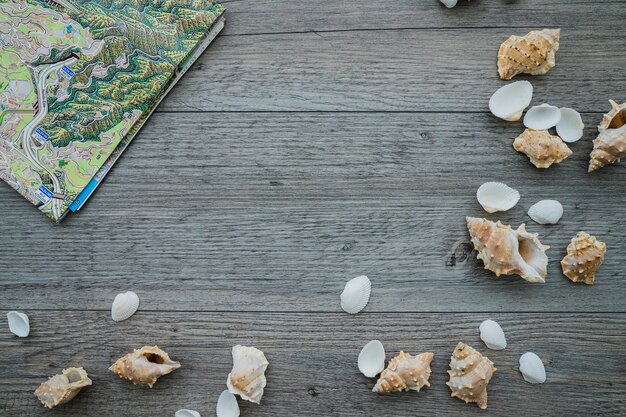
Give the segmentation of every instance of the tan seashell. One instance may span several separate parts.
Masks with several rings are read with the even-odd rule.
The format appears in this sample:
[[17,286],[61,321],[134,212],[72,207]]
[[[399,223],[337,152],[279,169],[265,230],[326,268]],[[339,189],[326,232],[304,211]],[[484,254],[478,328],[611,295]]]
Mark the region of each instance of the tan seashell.
[[559,163],[572,154],[572,152],[569,148],[566,143],[561,140],[558,136],[551,136],[547,130],[538,130],[526,129],[523,133],[516,138],[513,144],[514,149],[519,152],[525,153],[530,159],[531,163],[538,168],[547,168],[554,163]]
[[599,169],[606,165],[619,162],[620,158],[626,156],[626,102],[619,105],[614,100],[609,100],[612,108],[609,112],[604,115],[602,121],[598,127],[599,133],[598,137],[593,141],[594,147],[590,155],[590,160],[588,173]]
[[227,386],[230,392],[238,395],[243,399],[259,404],[263,395],[264,389],[266,382],[265,371],[269,364],[265,356],[262,351],[256,348],[245,346],[237,345],[232,348],[233,367],[227,378]]
[[451,396],[459,398],[463,400],[467,403],[474,402],[482,409],[487,409],[487,386],[492,376],[496,369],[488,358],[483,356],[469,345],[459,342],[454,351],[451,357],[449,374],[451,379],[446,383],[450,388],[452,392]]
[[606,244],[597,240],[594,236],[591,236],[585,232],[581,231],[573,238],[567,248],[568,253],[561,262],[563,272],[568,278],[574,282],[583,282],[590,285],[594,284],[595,278],[595,270],[602,264],[606,250]]
[[510,36],[500,47],[498,53],[498,71],[501,79],[506,80],[510,80],[516,75],[523,73],[534,75],[539,75],[547,73],[555,64],[555,54],[559,47],[559,43],[560,29],[546,29],[538,31],[532,31],[524,36]]
[[68,402],[74,398],[83,388],[92,384],[91,380],[88,376],[87,372],[82,368],[70,368],[63,370],[61,374],[56,375],[40,385],[34,393],[44,405],[46,407],[51,408]]
[[513,230],[510,225],[504,225],[500,222],[495,223],[486,219],[467,217],[467,225],[473,245],[478,252],[477,258],[483,261],[485,268],[495,272],[497,276],[504,275],[516,274],[530,282],[545,282],[548,259],[544,252],[550,247],[542,244],[538,238],[538,234],[528,233],[524,224],[520,225],[517,230]]
[[140,349],[136,349],[132,352],[117,360],[109,369],[122,378],[130,380],[134,384],[152,388],[159,377],[168,374],[181,367],[179,362],[171,360],[168,354],[156,346],[145,346]]
[[385,368],[373,389],[373,392],[382,393],[401,392],[403,391],[414,390],[419,392],[422,387],[430,385],[428,381],[431,374],[430,364],[434,356],[433,352],[427,352],[414,356],[401,351],[399,354],[390,361],[386,369]]

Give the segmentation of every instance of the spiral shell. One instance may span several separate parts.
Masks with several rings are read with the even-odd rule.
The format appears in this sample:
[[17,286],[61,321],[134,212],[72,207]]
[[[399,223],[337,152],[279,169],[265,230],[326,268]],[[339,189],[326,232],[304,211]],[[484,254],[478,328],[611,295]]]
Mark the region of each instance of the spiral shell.
[[158,378],[172,372],[182,365],[178,362],[171,360],[168,354],[156,346],[146,346],[135,350],[116,361],[109,369],[122,378],[130,380],[134,384],[152,388]]
[[35,392],[36,395],[45,407],[52,408],[70,401],[85,387],[90,386],[92,382],[85,370],[82,368],[70,368],[63,370],[61,374],[56,375],[40,385]]
[[233,367],[227,378],[227,385],[230,392],[238,395],[243,399],[259,404],[261,400],[266,382],[265,371],[269,364],[265,356],[261,350],[251,347],[237,345],[232,348]]
[[555,64],[555,55],[559,47],[560,29],[546,29],[538,31],[532,31],[524,36],[510,36],[500,47],[498,53],[498,71],[501,79],[508,80],[521,73],[539,75],[547,73]]
[[590,155],[590,159],[588,173],[599,169],[606,165],[619,162],[620,158],[626,156],[626,102],[619,105],[614,100],[609,100],[612,108],[603,118],[598,128],[599,134],[597,138],[593,141],[594,147]]
[[405,391],[414,390],[419,392],[422,387],[430,385],[428,381],[431,374],[430,364],[434,356],[433,352],[427,352],[414,356],[401,351],[399,354],[390,361],[388,367],[383,371],[372,392],[383,393],[400,392]]
[[574,282],[583,282],[591,286],[595,281],[595,272],[602,263],[606,249],[606,244],[600,241],[583,231],[581,231],[573,238],[567,248],[567,254],[561,262],[563,272],[568,278]]
[[452,392],[451,396],[464,400],[466,403],[473,402],[477,403],[481,409],[487,409],[487,386],[496,370],[492,362],[488,358],[483,356],[469,345],[459,342],[454,351],[451,357],[449,374],[450,376],[449,382],[446,383],[450,388]]
[[551,136],[547,130],[538,130],[526,129],[523,133],[516,138],[513,144],[514,149],[519,152],[525,153],[529,158],[531,163],[538,168],[547,168],[555,163],[559,163],[571,155],[573,153],[566,144],[557,136]]

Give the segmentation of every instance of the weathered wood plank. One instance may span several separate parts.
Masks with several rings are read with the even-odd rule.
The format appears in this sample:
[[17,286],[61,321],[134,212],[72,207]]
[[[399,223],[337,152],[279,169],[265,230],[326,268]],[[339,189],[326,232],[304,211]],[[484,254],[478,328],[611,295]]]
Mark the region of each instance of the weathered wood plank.
[[[151,310],[340,311],[338,295],[347,279],[365,272],[374,282],[374,294],[366,311],[624,311],[623,295],[626,291],[622,265],[623,239],[619,226],[626,210],[623,188],[624,164],[612,166],[593,174],[586,174],[587,159],[599,114],[583,115],[588,127],[584,139],[572,145],[574,155],[555,168],[536,170],[525,156],[511,149],[512,139],[523,130],[521,123],[505,123],[485,114],[448,114],[278,113],[233,113],[207,114],[156,114],[86,208],[59,226],[52,225],[7,186],[0,187],[0,233],[6,243],[0,250],[0,309],[108,309],[115,294],[130,287],[142,295],[143,307]],[[467,215],[486,216],[475,199],[475,190],[483,181],[501,180],[520,190],[523,199],[512,211],[487,217],[517,224],[524,222],[551,246],[548,283],[530,285],[517,278],[494,278],[471,253],[463,218]],[[561,274],[559,262],[571,237],[581,229],[596,235],[610,247],[594,287],[572,284]],[[557,226],[540,226],[531,222],[525,212],[531,205],[542,198],[556,198],[564,204],[565,216]],[[451,304],[450,292],[466,296]],[[74,238],[59,240],[59,233]]]
[[[61,415],[65,416],[126,415],[134,417],[172,416],[177,409],[185,407],[196,409],[204,416],[213,415],[215,404],[232,364],[230,349],[233,344],[253,344],[264,351],[270,363],[267,374],[268,384],[260,406],[239,400],[243,415],[268,416],[436,416],[485,415],[477,407],[452,398],[446,385],[449,357],[458,340],[469,343],[493,360],[498,369],[489,386],[489,414],[524,416],[550,415],[585,416],[623,416],[626,386],[626,354],[623,347],[626,336],[626,319],[618,315],[579,314],[574,316],[557,314],[362,314],[355,316],[336,314],[147,313],[141,312],[127,322],[113,323],[107,313],[50,311],[32,313],[33,334],[29,339],[16,339],[3,329],[0,333],[0,344],[3,352],[0,366],[0,412],[7,417]],[[435,353],[430,387],[421,392],[379,396],[371,392],[374,381],[361,376],[356,366],[356,359],[361,346],[374,337],[384,342],[388,359],[403,349],[413,353],[430,350]],[[183,364],[182,368],[159,381],[152,390],[136,387],[106,370],[119,356],[146,343],[157,343]],[[95,382],[71,403],[53,412],[43,409],[33,394],[34,389],[50,375],[69,365],[83,365]],[[537,353],[546,364],[548,379],[542,386],[525,383],[518,371],[518,356],[529,350]],[[503,351],[489,351],[478,338],[478,324],[488,317],[500,322],[507,335],[508,347]]]

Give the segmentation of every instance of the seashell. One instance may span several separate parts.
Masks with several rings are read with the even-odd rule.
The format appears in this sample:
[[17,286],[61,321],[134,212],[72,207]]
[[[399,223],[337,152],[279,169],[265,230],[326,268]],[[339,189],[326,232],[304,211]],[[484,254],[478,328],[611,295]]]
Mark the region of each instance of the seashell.
[[138,310],[139,304],[139,299],[136,293],[129,291],[127,292],[118,294],[115,298],[112,305],[112,319],[115,321],[122,321],[127,319],[131,317]]
[[544,365],[540,358],[534,353],[530,352],[526,352],[519,358],[520,371],[522,374],[525,381],[535,384],[540,383],[544,383],[546,380],[546,374]]
[[529,157],[531,163],[538,168],[547,168],[554,163],[559,163],[571,155],[572,152],[569,148],[558,136],[551,136],[547,130],[538,130],[526,129],[523,133],[516,138],[513,144],[514,149],[525,154]]
[[564,107],[559,109],[561,114],[561,119],[556,125],[556,130],[559,137],[565,142],[570,143],[577,141],[583,137],[584,124],[580,115],[576,110]]
[[544,104],[538,106],[534,106],[528,111],[524,117],[523,123],[527,128],[535,130],[544,130],[549,129],[557,125],[561,119],[561,113],[559,108],[544,103]]
[[355,314],[361,311],[368,303],[371,291],[371,283],[367,276],[363,275],[352,279],[347,282],[341,295],[341,306],[344,311],[350,314]]
[[517,81],[506,85],[498,89],[491,97],[489,103],[489,109],[495,116],[507,121],[516,121],[520,119],[524,110],[531,103],[533,92],[533,88],[531,83],[527,81]]
[[201,417],[201,415],[196,411],[195,410],[181,409],[182,410],[178,410],[175,414],[175,417]]
[[43,383],[36,389],[35,394],[45,407],[51,408],[71,401],[83,388],[92,384],[92,382],[88,376],[87,372],[82,368],[69,368],[62,371],[62,373],[49,378],[49,380]]
[[486,212],[491,213],[499,211],[507,211],[516,205],[520,198],[519,192],[503,183],[497,182],[488,182],[481,185],[478,189],[476,195],[478,201]]
[[240,413],[236,397],[229,390],[224,390],[219,397],[216,408],[216,413],[217,417],[239,417]]
[[401,351],[399,354],[390,361],[388,367],[383,371],[372,392],[383,393],[400,392],[405,391],[414,390],[419,392],[422,387],[430,385],[428,381],[431,374],[430,364],[434,356],[433,352],[427,352],[412,356]]
[[528,233],[524,224],[520,225],[517,230],[513,230],[510,225],[504,225],[500,222],[495,223],[485,219],[466,217],[468,229],[474,246],[478,253],[477,258],[483,261],[485,268],[495,272],[497,276],[504,275],[516,274],[530,282],[545,282],[547,271],[548,258],[545,253],[549,246],[542,245],[538,238],[538,234]]
[[501,79],[508,80],[521,73],[536,75],[546,74],[555,64],[555,55],[559,47],[560,29],[545,29],[538,31],[532,31],[524,36],[512,36],[502,43],[498,52],[498,72]]
[[452,8],[457,4],[458,0],[439,0],[448,8]]
[[574,282],[583,282],[590,285],[594,284],[595,280],[595,273],[598,267],[602,264],[606,250],[606,244],[598,240],[593,236],[591,236],[585,232],[581,231],[573,238],[567,248],[567,254],[561,262],[563,272],[568,278]]
[[450,388],[452,392],[451,396],[464,400],[466,403],[473,402],[477,403],[481,409],[487,409],[487,386],[492,376],[496,369],[488,358],[483,356],[469,345],[459,342],[454,351],[451,357],[449,374],[451,379],[446,383]]
[[269,363],[261,350],[251,347],[237,345],[232,348],[233,363],[233,367],[227,379],[227,385],[230,392],[238,395],[243,399],[259,404],[261,400],[266,382],[266,378],[264,373]]
[[605,114],[598,128],[599,134],[597,138],[593,141],[594,147],[590,155],[590,159],[588,173],[599,169],[606,165],[619,162],[620,158],[626,156],[626,102],[619,105],[614,100],[609,100],[612,108],[609,112]]
[[14,334],[19,337],[27,337],[30,332],[29,319],[26,314],[15,311],[11,311],[7,313],[7,317],[9,326],[9,330]]
[[377,375],[382,372],[385,367],[385,351],[382,343],[378,340],[372,340],[363,347],[358,357],[358,367],[361,372],[364,375],[369,378],[373,378]]
[[130,380],[133,384],[152,388],[157,379],[172,372],[182,365],[178,362],[171,360],[168,354],[156,346],[145,346],[140,349],[136,349],[132,352],[117,360],[109,369],[122,378]]
[[501,350],[505,349],[507,345],[506,340],[504,333],[502,329],[498,323],[492,320],[486,320],[481,323],[479,327],[480,335],[481,340],[486,344],[489,349],[497,350]]
[[541,224],[556,224],[561,218],[563,214],[563,208],[560,202],[553,200],[541,200],[529,208],[528,214],[534,222]]

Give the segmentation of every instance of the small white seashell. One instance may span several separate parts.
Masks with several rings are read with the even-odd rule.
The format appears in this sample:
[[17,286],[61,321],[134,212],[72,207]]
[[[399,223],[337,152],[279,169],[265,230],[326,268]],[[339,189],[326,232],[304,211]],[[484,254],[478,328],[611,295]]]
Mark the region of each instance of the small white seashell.
[[544,365],[540,358],[534,353],[530,352],[526,352],[519,358],[520,371],[527,382],[534,383],[544,383],[546,380],[546,374]]
[[559,108],[544,103],[539,106],[535,106],[528,110],[524,118],[523,122],[526,127],[535,130],[547,130],[557,125],[561,118],[561,112]]
[[556,127],[557,135],[565,142],[570,143],[578,141],[583,135],[584,124],[580,115],[575,109],[565,108],[560,108],[561,118]]
[[505,349],[507,345],[504,333],[502,329],[498,323],[492,320],[486,320],[481,323],[479,327],[480,335],[481,340],[486,344],[489,349],[497,350],[501,350]]
[[341,295],[341,306],[344,311],[350,314],[355,314],[361,311],[367,304],[369,300],[371,289],[371,283],[367,276],[363,275],[355,278],[347,282]]
[[498,89],[491,97],[489,103],[489,109],[495,116],[507,121],[516,121],[520,119],[525,108],[530,104],[533,93],[533,88],[531,83],[527,81],[517,81],[506,85]]
[[457,4],[458,0],[440,0],[446,7],[451,8],[455,6]]
[[175,417],[201,417],[201,416],[197,411],[185,409],[181,409],[175,413]]
[[563,208],[560,202],[553,200],[542,200],[531,206],[527,213],[536,223],[543,224],[556,224],[561,218],[563,214]]
[[127,292],[118,294],[115,298],[112,305],[112,319],[115,321],[122,321],[127,319],[131,317],[138,310],[139,304],[139,299],[136,293],[129,291]]
[[240,413],[237,401],[235,395],[228,391],[229,390],[224,390],[219,397],[216,408],[217,417],[239,417]]
[[378,340],[372,340],[363,347],[358,357],[358,367],[361,372],[364,375],[369,378],[373,378],[377,375],[382,372],[385,366],[385,351],[382,343]]
[[499,211],[507,211],[516,205],[520,198],[519,192],[503,183],[497,182],[488,182],[483,184],[478,188],[476,196],[483,209],[489,213],[493,213]]
[[14,334],[19,337],[27,337],[30,331],[29,320],[28,315],[14,311],[7,312],[7,317],[10,331]]

